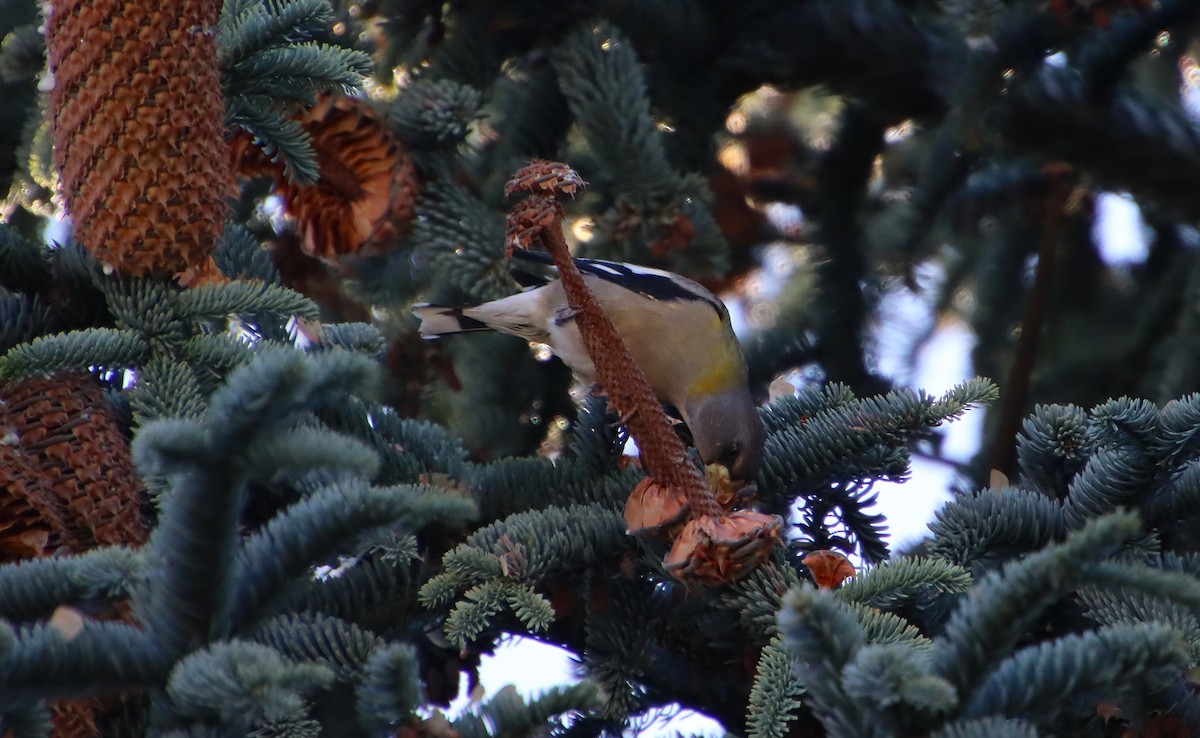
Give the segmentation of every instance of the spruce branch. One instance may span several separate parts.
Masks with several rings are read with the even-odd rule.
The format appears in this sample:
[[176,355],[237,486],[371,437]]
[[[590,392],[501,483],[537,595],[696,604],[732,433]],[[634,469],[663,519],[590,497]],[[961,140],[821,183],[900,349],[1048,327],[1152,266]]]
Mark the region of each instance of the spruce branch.
[[844,383],[830,382],[817,387],[806,387],[794,394],[786,395],[772,402],[769,406],[769,412],[762,412],[762,418],[768,434],[773,434],[786,429],[806,425],[812,417],[823,411],[835,411],[858,402],[858,398],[852,389]]
[[[252,730],[247,733],[248,738],[319,738],[322,726],[320,721],[307,719],[296,715],[277,719],[264,718]],[[188,736],[204,735],[203,728],[192,727],[187,733]]]
[[1159,428],[1152,442],[1152,450],[1160,465],[1169,468],[1194,457],[1200,450],[1200,394],[1193,393],[1169,402],[1157,412]]
[[38,296],[22,295],[0,295],[0,356],[19,344],[28,342],[40,335],[54,331],[61,321],[55,308]]
[[887,728],[874,711],[866,710],[845,691],[841,677],[843,672],[867,642],[866,635],[850,607],[838,601],[833,592],[802,586],[789,592],[779,616],[780,628],[787,649],[797,661],[797,674],[804,689],[811,697],[810,705],[830,736],[887,736]]
[[428,149],[447,148],[460,144],[467,135],[471,124],[482,115],[483,97],[479,90],[447,79],[439,80],[420,79],[404,89],[393,104],[389,116],[393,128],[408,146]]
[[801,580],[795,569],[787,564],[782,553],[778,551],[771,560],[728,588],[721,596],[723,606],[736,611],[750,637],[761,643],[767,643],[778,634],[777,615],[786,592],[799,585]]
[[94,367],[109,369],[123,369],[136,365],[146,352],[148,347],[143,337],[133,330],[108,328],[89,328],[78,331],[34,338],[31,342],[13,347],[0,358],[0,377],[11,378],[34,376],[45,376],[62,371],[82,371]]
[[1200,460],[1195,460],[1186,464],[1174,474],[1164,485],[1142,501],[1140,509],[1149,526],[1157,529],[1166,528],[1179,524],[1185,524],[1200,517]]
[[50,738],[53,730],[50,711],[44,703],[31,703],[27,705],[14,706],[5,709],[0,719],[0,725],[15,738]]
[[223,275],[231,279],[240,278],[259,281],[268,284],[279,284],[280,278],[272,260],[270,251],[266,249],[247,227],[232,221],[226,221],[220,241],[213,253],[214,261]]
[[233,564],[231,608],[220,624],[220,632],[235,633],[266,613],[315,562],[329,561],[336,553],[349,553],[347,547],[366,531],[386,525],[415,530],[434,520],[469,518],[474,507],[468,500],[452,498],[430,489],[412,488],[373,488],[361,481],[328,485],[276,516],[260,531],[248,539]]
[[645,597],[648,588],[645,583],[629,582],[613,582],[607,587],[593,582],[593,592],[603,595],[611,604],[602,608],[590,606],[586,626],[583,660],[587,678],[600,688],[603,699],[601,714],[611,720],[626,720],[649,705],[649,681],[657,676],[674,673],[679,664],[664,653],[657,637],[670,622],[671,614],[662,601]]
[[317,33],[333,18],[332,9],[327,0],[301,0],[290,2],[279,2],[275,0],[238,0],[225,3],[218,22],[219,42],[218,58],[224,67],[259,51],[280,47],[291,42],[297,37]]
[[69,638],[55,625],[42,623],[21,628],[0,658],[0,712],[5,707],[47,698],[107,695],[162,685],[171,666],[170,658],[155,636],[141,629],[122,623],[86,621],[80,631]]
[[312,40],[332,18],[333,12],[327,0],[301,0],[294,2],[259,0],[252,2],[226,3],[217,25],[221,83],[228,106],[227,124],[245,129],[272,161],[282,161],[287,177],[300,184],[314,184],[319,175],[311,136],[290,116],[314,104],[320,92],[336,90],[348,91],[359,86],[374,66],[368,54]]
[[388,341],[376,326],[366,323],[338,323],[336,324],[323,324],[319,343],[314,346],[314,350],[321,351],[337,348],[354,353],[358,353],[373,359],[382,359]]
[[193,367],[170,355],[160,354],[141,364],[137,383],[129,394],[130,405],[136,419],[143,425],[157,418],[196,418],[204,413],[206,393]]
[[589,23],[575,30],[554,50],[551,59],[561,90],[576,121],[594,151],[615,153],[616,159],[607,161],[605,168],[619,188],[643,210],[649,210],[655,198],[662,198],[679,179],[668,163],[659,132],[655,127],[643,75],[632,44],[620,33],[608,25],[595,26]]
[[1061,499],[1067,495],[1067,485],[1085,464],[1088,447],[1087,431],[1088,419],[1085,410],[1071,405],[1039,405],[1023,420],[1021,433],[1016,440],[1017,459],[1023,485],[1055,499]]
[[171,565],[151,568],[148,600],[139,604],[146,609],[139,615],[162,641],[164,652],[174,659],[185,653],[190,644],[209,635],[214,619],[227,609],[231,593],[229,578],[237,534],[238,512],[244,493],[244,485],[215,471],[220,460],[209,451],[205,431],[198,423],[183,421],[161,421],[144,427],[133,447],[135,463],[148,475],[174,476],[171,504],[165,508],[148,544],[157,559]]
[[346,92],[357,86],[371,70],[372,64],[369,57],[361,51],[331,47],[309,41],[278,48],[269,48],[230,65],[226,72],[230,79],[237,79],[237,94],[244,96],[261,96],[279,99],[291,99],[298,103],[313,105],[317,94],[324,92]]
[[508,295],[512,292],[512,281],[501,258],[504,239],[504,221],[482,200],[460,185],[449,183],[436,183],[424,189],[416,208],[416,217],[411,238],[418,258],[433,272],[445,276],[456,298],[461,295],[473,300],[485,301]]
[[[468,545],[456,547],[443,557],[443,573],[431,581],[423,591],[428,588],[432,592],[437,588],[432,584],[442,578],[452,581],[457,578],[462,586],[472,586],[504,575],[504,568],[498,555],[488,550]],[[423,593],[424,604],[431,607],[446,604],[449,600],[439,595]]]
[[461,600],[454,606],[446,619],[445,632],[448,640],[460,648],[464,648],[478,637],[491,622],[493,617],[504,610],[515,586],[512,582],[501,580],[492,580],[473,587],[466,592]]
[[[431,422],[401,417],[391,407],[350,396],[343,402],[329,404],[318,411],[318,416],[331,429],[347,434],[369,444],[381,461],[380,480],[389,484],[416,483],[422,474],[441,473],[459,480],[467,475],[466,454],[462,440],[452,435],[442,426]],[[486,506],[487,499],[480,502]]]
[[[887,556],[882,517],[867,510],[874,501],[870,488],[874,479],[903,479],[908,472],[909,453],[906,444],[945,420],[957,417],[973,404],[985,404],[996,399],[996,387],[986,379],[975,379],[957,386],[938,399],[906,388],[875,397],[856,399],[847,390],[813,391],[774,403],[763,410],[764,424],[768,429],[763,467],[756,481],[761,494],[768,496],[801,489],[807,498],[804,528],[817,547],[834,548],[826,517],[835,512],[869,562],[881,561]],[[781,418],[774,418],[776,404],[780,406]]]
[[595,158],[596,178],[604,180],[612,194],[608,209],[597,217],[596,237],[592,248],[665,260],[670,264],[687,263],[689,273],[721,274],[728,269],[728,246],[707,208],[712,195],[704,179],[680,173],[669,159],[666,139],[660,122],[661,114],[653,108],[644,71],[632,42],[620,31],[606,23],[581,25],[552,50],[549,61],[559,81],[560,92],[590,151],[607,153]]
[[[532,63],[523,69],[524,77],[520,80],[509,77],[500,78],[492,91],[491,102],[495,109],[494,120],[497,128],[505,131],[505,135],[499,143],[492,159],[497,172],[503,172],[505,176],[530,156],[550,158],[558,153],[560,142],[572,125],[573,119],[565,97],[560,89],[558,77],[553,68]],[[504,179],[498,179],[491,183],[497,185]]]
[[1008,564],[982,579],[971,597],[963,602],[952,616],[934,650],[934,662],[938,672],[945,676],[962,695],[971,692],[995,663],[1006,657],[1029,627],[1052,604],[1084,581],[1085,571],[1080,565],[1103,560],[1111,555],[1121,543],[1139,533],[1141,526],[1137,516],[1127,513],[1114,513],[1095,520],[1071,535],[1062,543]]
[[289,661],[273,649],[245,641],[226,641],[190,654],[175,667],[165,688],[177,714],[201,721],[215,720],[248,729],[261,723],[298,719],[307,716],[307,694],[327,687],[333,679],[333,673],[325,667],[313,663]]
[[1096,450],[1139,448],[1153,452],[1154,441],[1161,431],[1160,413],[1156,405],[1150,400],[1126,396],[1102,402],[1091,410],[1092,421],[1089,428],[1089,444]]
[[981,490],[954,498],[935,513],[935,519],[929,526],[931,536],[927,544],[927,552],[970,569],[987,568],[1006,558],[1033,551],[1062,538],[1066,530],[1061,507],[1056,501],[1038,493],[1007,487]]
[[[522,583],[536,583],[556,573],[570,574],[615,558],[630,548],[633,543],[626,534],[624,522],[609,506],[591,505],[558,506],[515,514],[477,530],[461,545],[447,553],[443,559],[443,572],[432,578],[421,588],[420,597],[427,607],[441,606],[451,601],[457,592],[495,582],[505,582],[513,586]],[[518,599],[517,604],[528,602],[532,612],[539,607],[527,599]],[[488,610],[475,607],[471,612]],[[514,592],[506,589],[505,597]]]
[[946,714],[958,706],[958,696],[953,686],[946,680],[932,673],[928,650],[915,649],[904,643],[877,643],[868,645],[858,651],[854,659],[843,671],[842,678],[847,695],[863,703],[877,705],[885,710],[906,707],[927,714]]
[[1115,561],[1106,561],[1088,564],[1085,568],[1085,575],[1098,585],[1111,592],[1125,590],[1179,605],[1191,612],[1200,615],[1200,582],[1193,574]]
[[[1179,603],[1178,598],[1147,592],[1134,586],[1121,587],[1119,581],[1136,581],[1145,569],[1139,566],[1136,572],[1120,571],[1115,582],[1111,587],[1107,578],[1108,572],[1101,572],[1103,564],[1093,568],[1097,572],[1096,583],[1081,588],[1077,598],[1087,618],[1101,625],[1116,625],[1149,623],[1165,625],[1175,630],[1186,643],[1189,663],[1194,663],[1200,652],[1200,623],[1195,614],[1195,609]],[[1194,590],[1194,580],[1187,576],[1188,582]]]
[[804,690],[796,676],[790,659],[783,646],[782,639],[777,636],[762,649],[756,669],[756,673],[748,702],[746,723],[748,738],[783,738],[787,733],[788,724],[796,718],[795,712],[801,705],[800,698]]
[[379,458],[364,442],[323,429],[310,426],[300,426],[255,439],[244,451],[244,457],[249,476],[256,479],[265,480],[287,477],[298,478],[308,473],[323,470],[330,474],[338,474],[372,480],[379,470]]
[[544,597],[527,585],[517,585],[508,593],[508,604],[519,621],[531,632],[545,631],[554,622],[556,615],[552,604]]
[[[188,366],[202,366],[218,372],[226,373],[251,360],[255,347],[231,335],[221,334],[202,334],[190,337],[180,348],[182,363]],[[151,417],[163,417],[171,414],[166,412],[146,414]]]
[[225,430],[222,435],[213,439],[215,449],[224,452],[240,448],[249,436],[266,427],[287,425],[302,414],[323,408],[341,401],[350,393],[369,396],[376,392],[379,379],[378,366],[366,358],[345,352],[320,353],[306,357],[290,350],[276,350],[263,353],[255,362],[231,375],[222,391],[213,396],[206,413],[206,423]]
[[846,602],[882,609],[894,608],[930,592],[941,594],[959,594],[967,590],[972,583],[972,576],[961,567],[939,559],[922,557],[896,557],[871,568],[846,582],[837,590],[839,598]]
[[330,669],[337,681],[351,683],[359,681],[365,666],[384,641],[374,633],[332,616],[314,613],[285,613],[267,620],[255,629],[251,637],[255,642],[271,648],[291,660],[313,662]]
[[363,671],[363,679],[356,689],[356,705],[359,722],[372,732],[393,728],[398,722],[415,714],[422,702],[418,655],[412,647],[404,644],[379,645],[370,655]]
[[[853,475],[854,467],[887,457],[880,451],[889,451],[925,431],[959,415],[973,405],[990,403],[998,397],[996,386],[986,379],[975,379],[955,387],[940,398],[931,397],[922,392],[900,389],[878,396],[855,400],[842,396],[821,397],[818,403],[833,402],[812,413],[794,406],[795,401],[785,399],[781,408],[788,415],[778,420],[772,419],[776,405],[771,405],[763,412],[767,428],[779,428],[779,432],[769,432],[763,471],[757,480],[761,489],[771,491],[794,485],[813,488],[830,479],[867,478],[886,472],[877,466],[862,469],[861,475]],[[799,411],[800,422],[792,421]]]
[[134,330],[144,337],[151,350],[159,354],[165,353],[162,349],[175,346],[186,338],[189,326],[178,311],[178,303],[181,292],[179,288],[166,279],[158,278],[129,279],[118,278],[101,281],[98,286],[105,296],[107,306],[117,328]]
[[[558,504],[600,504],[612,509],[619,509],[643,475],[635,468],[610,469],[605,473],[599,473],[587,464],[573,458],[565,458],[555,462],[542,458],[517,458],[502,460],[470,469],[469,484],[474,489],[494,491],[480,503],[484,519],[500,519],[516,513],[523,509],[539,509]],[[519,492],[527,495],[522,503],[514,502]]]
[[[1180,676],[1186,664],[1182,640],[1177,632],[1161,623],[1106,627],[1080,635],[1067,635],[1049,643],[1024,649],[999,664],[964,700],[963,716],[973,718],[996,714],[1018,719],[1037,714],[1037,720],[1048,727],[1058,725],[1061,713],[1075,711],[1086,717],[1094,713],[1094,698],[1118,698],[1122,693],[1144,694],[1161,688]],[[1089,700],[1076,707],[1075,699],[1086,696]]]
[[898,615],[851,601],[847,603],[858,619],[868,643],[877,644],[899,644],[918,651],[932,651],[933,641],[921,633],[917,626]]
[[1126,14],[1112,24],[1110,28],[1090,39],[1079,51],[1076,66],[1090,87],[1089,99],[1095,103],[1103,103],[1117,88],[1135,57],[1153,46],[1164,31],[1170,31],[1194,18],[1199,10],[1195,4],[1184,0],[1162,0],[1146,12]]
[[293,316],[307,320],[316,320],[319,311],[314,303],[295,291],[271,284],[235,281],[199,286],[182,292],[178,297],[178,312],[181,317],[194,321],[223,321],[231,315],[246,313],[260,314],[269,313],[285,318]]
[[986,717],[975,720],[957,720],[944,726],[930,734],[930,738],[1041,738],[1035,726],[1023,720],[998,717]]
[[[847,553],[859,552],[866,562],[874,564],[885,560],[889,554],[886,518],[874,510],[878,497],[871,482],[831,483],[827,488],[805,494],[806,504],[797,528],[810,540],[804,547],[811,550],[830,550]],[[907,474],[908,456],[902,451],[878,453],[882,460],[868,459],[864,467],[883,469],[882,475],[894,481],[904,481]],[[858,468],[848,472],[855,476],[870,476],[866,469]]]
[[[195,641],[226,632],[226,623],[232,607],[246,607],[236,599],[235,566],[239,537],[239,515],[247,487],[245,449],[252,447],[256,438],[289,427],[301,412],[355,389],[370,388],[375,365],[354,355],[327,354],[305,357],[291,349],[265,353],[233,373],[225,387],[213,395],[201,419],[160,421],[143,426],[133,446],[134,463],[146,474],[170,479],[173,488],[149,543],[154,561],[166,563],[151,568],[148,597],[135,603],[146,623],[161,640],[165,654],[177,658]],[[297,564],[290,560],[281,570],[296,573]],[[288,582],[271,580],[271,593]],[[280,566],[275,560],[261,562],[267,569]]]
[[63,605],[79,607],[127,598],[142,581],[144,574],[144,561],[135,551],[121,546],[99,548],[78,556],[66,556],[25,560],[0,568],[0,617],[13,622],[49,617],[55,608]]
[[602,698],[596,685],[585,681],[568,687],[551,688],[528,702],[522,699],[513,686],[507,686],[477,708],[454,721],[453,728],[463,738],[499,738],[503,736],[540,734],[548,730],[549,725],[562,719],[566,715],[591,713],[599,707]]
[[379,628],[390,625],[396,612],[407,613],[415,609],[415,585],[404,563],[386,561],[381,556],[363,559],[344,569],[339,577],[321,579],[311,578],[298,585],[280,604],[281,610],[332,616],[349,621],[378,623]]
[[1154,477],[1155,470],[1146,463],[1145,455],[1140,449],[1126,448],[1115,448],[1096,451],[1092,454],[1084,468],[1071,483],[1063,510],[1064,519],[1069,527],[1076,528],[1095,517],[1117,509],[1127,507],[1139,498],[1145,487]]
[[314,184],[320,176],[311,137],[300,123],[272,109],[275,100],[265,97],[231,96],[229,100],[227,115],[228,124],[245,130],[255,143],[272,162],[284,164],[286,175],[301,184]]

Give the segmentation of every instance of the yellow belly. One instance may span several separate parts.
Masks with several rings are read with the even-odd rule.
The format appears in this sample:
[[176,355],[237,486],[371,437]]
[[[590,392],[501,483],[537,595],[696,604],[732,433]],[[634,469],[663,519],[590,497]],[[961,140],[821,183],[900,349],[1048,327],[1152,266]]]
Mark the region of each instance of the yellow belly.
[[622,336],[652,388],[662,401],[679,407],[688,398],[736,388],[746,382],[746,367],[738,345],[730,327],[714,309],[703,303],[653,300],[636,295],[601,280],[589,279],[589,285],[617,330]]

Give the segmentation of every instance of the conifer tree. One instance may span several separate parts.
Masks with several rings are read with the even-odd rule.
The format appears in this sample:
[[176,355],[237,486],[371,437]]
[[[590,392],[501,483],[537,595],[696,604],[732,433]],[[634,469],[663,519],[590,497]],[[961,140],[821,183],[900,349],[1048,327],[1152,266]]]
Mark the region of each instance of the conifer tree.
[[[1200,735],[1196,672],[1200,661],[1200,397],[1196,371],[1200,130],[1192,113],[1200,81],[1196,2],[1189,0],[856,0],[502,3],[406,0],[0,0],[0,482],[0,734],[16,738],[623,735],[663,709],[692,708],[744,737]],[[742,337],[768,440],[753,495],[720,497],[724,518],[783,521],[701,582],[670,563],[687,519],[631,535],[626,501],[664,487],[653,460],[661,445],[688,441],[686,427],[639,438],[647,470],[623,454],[635,423],[614,380],[608,398],[574,391],[565,366],[511,337],[479,334],[430,344],[417,337],[411,302],[481,302],[519,290],[504,252],[515,223],[585,255],[671,269],[709,285],[747,316]],[[914,453],[940,457],[940,427],[969,411],[987,414],[982,446],[922,540],[897,549],[874,505],[882,481],[906,481]],[[439,712],[475,686],[480,661],[510,634],[558,645],[578,659],[581,679],[535,696],[504,689],[450,717]],[[913,356],[949,321],[969,327],[976,377],[936,397],[909,384]],[[1138,209],[1145,255],[1122,262],[1104,254],[1100,212],[1116,193]],[[510,198],[514,173],[538,158],[566,162],[586,181],[558,199]],[[881,370],[896,298],[917,296],[929,307],[927,324],[902,336],[903,370]]]

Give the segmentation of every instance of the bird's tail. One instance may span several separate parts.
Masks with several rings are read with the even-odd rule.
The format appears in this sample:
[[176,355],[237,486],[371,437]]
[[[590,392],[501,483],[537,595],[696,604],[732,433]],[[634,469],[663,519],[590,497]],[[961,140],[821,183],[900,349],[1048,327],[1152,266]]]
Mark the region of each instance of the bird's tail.
[[435,338],[448,334],[464,332],[491,330],[489,326],[483,322],[465,315],[463,307],[458,307],[429,304],[414,304],[411,309],[414,315],[422,320],[419,329],[419,335],[424,338]]

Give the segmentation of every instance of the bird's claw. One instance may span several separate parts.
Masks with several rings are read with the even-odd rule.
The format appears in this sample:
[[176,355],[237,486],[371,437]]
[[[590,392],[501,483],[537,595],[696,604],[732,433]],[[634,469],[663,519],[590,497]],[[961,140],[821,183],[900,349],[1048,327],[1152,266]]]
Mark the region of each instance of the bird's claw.
[[555,325],[561,326],[577,317],[582,312],[580,308],[569,306],[556,309],[554,316]]

